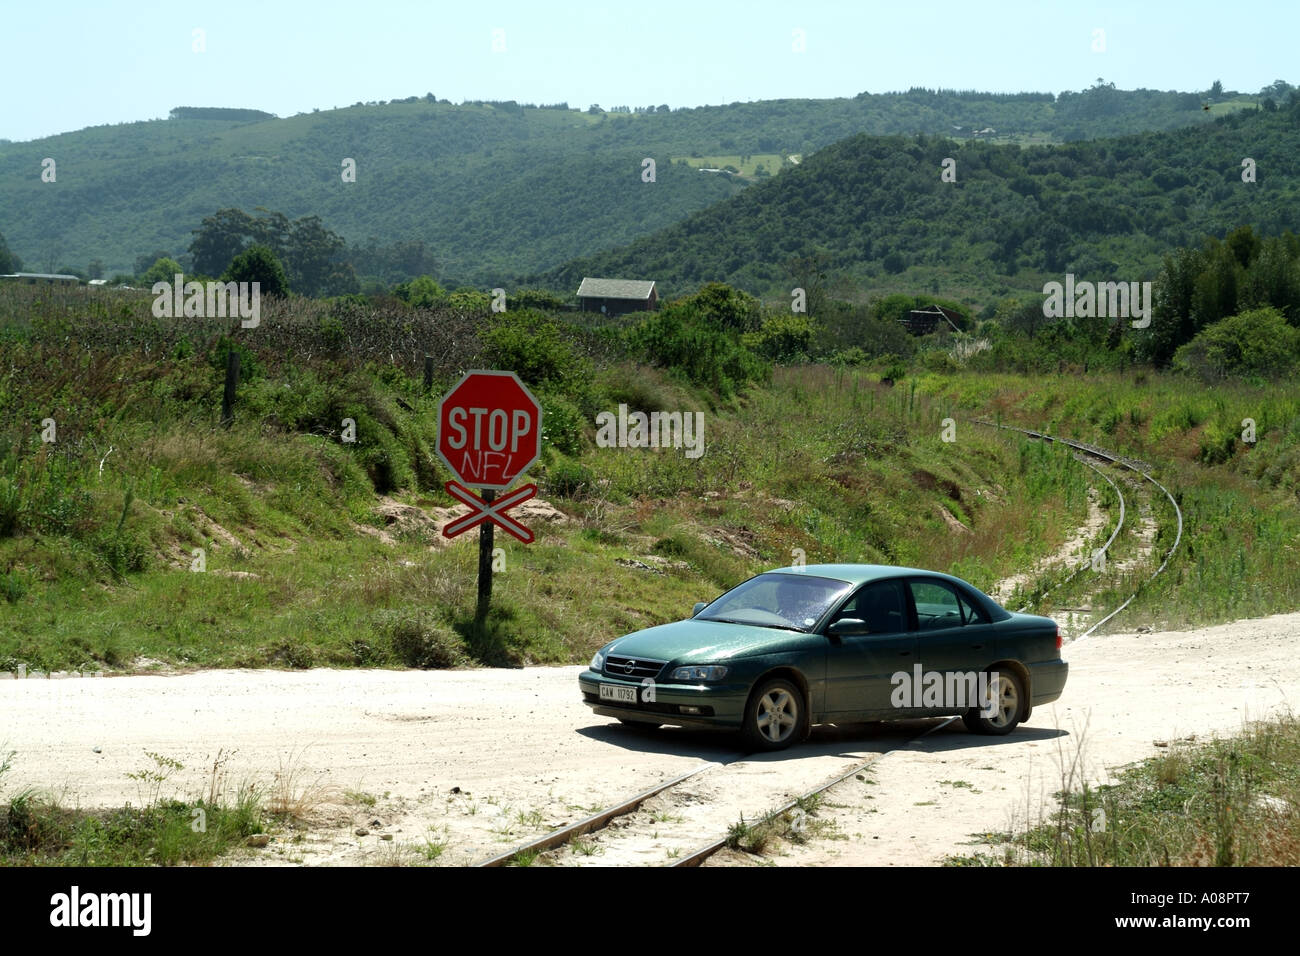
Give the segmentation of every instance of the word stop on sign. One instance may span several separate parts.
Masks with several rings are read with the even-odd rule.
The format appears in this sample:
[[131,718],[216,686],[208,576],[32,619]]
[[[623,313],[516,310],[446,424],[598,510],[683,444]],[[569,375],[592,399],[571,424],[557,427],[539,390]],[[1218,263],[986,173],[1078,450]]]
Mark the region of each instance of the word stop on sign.
[[523,410],[488,409],[483,407],[452,406],[448,412],[449,433],[445,442],[454,454],[458,472],[467,483],[476,484],[487,481],[490,476],[498,476],[506,482],[511,480],[536,457],[536,438],[533,432],[533,416]]
[[439,405],[437,453],[461,483],[491,490],[505,490],[516,477],[525,472],[540,456],[542,416],[541,405],[513,372],[494,370],[470,371],[444,396]]

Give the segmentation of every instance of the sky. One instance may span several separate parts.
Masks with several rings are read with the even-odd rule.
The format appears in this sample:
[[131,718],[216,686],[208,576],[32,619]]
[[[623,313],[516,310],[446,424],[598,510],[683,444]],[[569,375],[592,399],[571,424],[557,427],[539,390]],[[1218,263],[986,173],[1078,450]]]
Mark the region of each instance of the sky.
[[720,2],[632,0],[449,3],[431,0],[228,0],[197,2],[64,0],[56,6],[0,0],[0,139],[28,140],[96,125],[164,118],[175,105],[258,108],[281,116],[429,93],[454,102],[471,99],[609,106],[691,106],[788,97],[840,97],[920,86],[1005,92],[1082,90],[1101,78],[1121,88],[1204,91],[1218,78],[1226,89],[1254,93],[1278,78],[1299,84],[1300,3],[1284,0],[1237,4],[1194,0],[1096,4],[1023,0],[858,0]]

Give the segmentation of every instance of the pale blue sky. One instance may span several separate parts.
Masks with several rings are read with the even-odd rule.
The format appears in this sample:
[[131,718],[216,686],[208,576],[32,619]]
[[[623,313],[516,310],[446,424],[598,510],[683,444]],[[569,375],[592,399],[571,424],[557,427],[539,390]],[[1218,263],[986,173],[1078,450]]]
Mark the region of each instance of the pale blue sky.
[[[1128,3],[915,0],[702,2],[611,0],[584,3],[500,2],[228,0],[197,2],[64,0],[56,5],[0,0],[0,138],[24,140],[101,124],[163,117],[176,105],[252,107],[283,115],[431,92],[444,99],[507,99],[537,103],[691,106],[783,97],[834,97],[920,86],[1001,91],[1079,91],[1100,76],[1122,88],[1205,90],[1216,77],[1228,88],[1253,93],[1277,78],[1300,83],[1295,42],[1300,35],[1300,5],[1293,0],[1235,3],[1164,0]],[[794,30],[804,30],[806,53],[793,52]],[[206,51],[193,52],[195,29],[205,30]],[[492,51],[495,29],[504,30],[505,52]],[[1094,30],[1105,30],[1105,52],[1094,52]]]

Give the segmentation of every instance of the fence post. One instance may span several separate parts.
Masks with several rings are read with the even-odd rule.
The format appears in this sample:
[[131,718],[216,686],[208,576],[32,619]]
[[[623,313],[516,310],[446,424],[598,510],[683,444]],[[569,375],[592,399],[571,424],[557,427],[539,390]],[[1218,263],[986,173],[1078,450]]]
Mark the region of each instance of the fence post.
[[233,410],[240,371],[240,355],[232,346],[228,353],[225,383],[222,405],[222,413],[221,422],[223,426],[228,427],[233,423]]
[[424,360],[424,368],[423,387],[426,394],[430,392],[432,388],[433,382],[434,363],[432,355],[426,354]]

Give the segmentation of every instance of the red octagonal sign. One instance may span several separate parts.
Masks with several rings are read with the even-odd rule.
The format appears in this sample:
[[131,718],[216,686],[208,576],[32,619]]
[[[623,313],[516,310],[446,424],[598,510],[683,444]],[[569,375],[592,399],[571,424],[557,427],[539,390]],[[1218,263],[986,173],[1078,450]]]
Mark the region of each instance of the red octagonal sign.
[[504,489],[539,458],[541,447],[541,406],[513,371],[470,371],[443,398],[439,404],[437,453],[450,470],[466,485],[499,491]]

